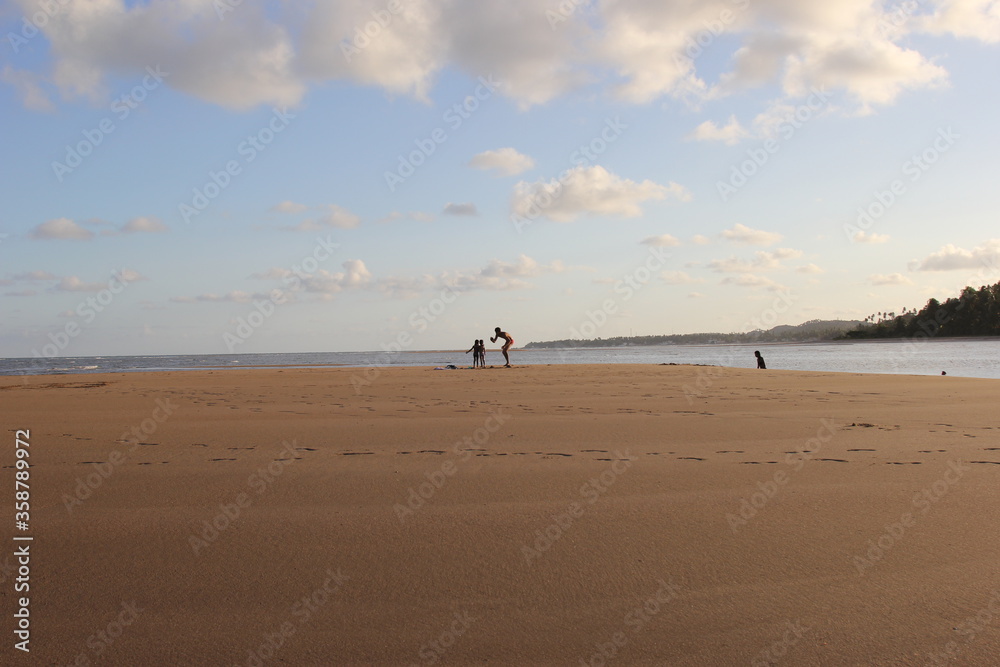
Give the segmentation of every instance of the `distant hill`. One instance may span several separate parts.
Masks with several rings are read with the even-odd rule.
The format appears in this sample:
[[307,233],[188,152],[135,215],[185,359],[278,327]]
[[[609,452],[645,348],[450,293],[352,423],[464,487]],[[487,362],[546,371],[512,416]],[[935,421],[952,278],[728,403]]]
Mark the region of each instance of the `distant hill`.
[[527,349],[534,348],[612,347],[627,346],[674,344],[708,344],[788,342],[804,342],[830,340],[835,339],[860,326],[864,322],[852,320],[811,320],[798,325],[780,325],[767,330],[757,330],[740,333],[702,333],[669,335],[639,336],[586,339],[569,339],[535,342],[530,342],[523,347]]

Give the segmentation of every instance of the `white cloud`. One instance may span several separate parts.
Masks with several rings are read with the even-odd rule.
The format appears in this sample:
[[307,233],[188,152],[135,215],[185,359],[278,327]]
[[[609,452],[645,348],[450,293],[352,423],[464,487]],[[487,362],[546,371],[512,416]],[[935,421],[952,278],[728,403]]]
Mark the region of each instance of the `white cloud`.
[[474,203],[454,203],[448,202],[441,213],[446,215],[459,216],[477,216],[478,212]]
[[730,116],[728,123],[721,127],[717,126],[713,121],[709,120],[705,121],[697,126],[687,138],[700,141],[720,141],[728,145],[734,145],[744,138],[748,137],[749,133],[742,127],[735,116]]
[[64,240],[88,240],[94,237],[94,233],[85,229],[73,221],[67,218],[56,218],[40,224],[29,232],[29,237],[34,239],[45,240],[53,240],[57,239]]
[[853,235],[852,239],[855,243],[870,244],[879,244],[887,242],[890,238],[888,235],[873,233],[868,233],[862,230],[860,230]]
[[814,263],[810,263],[805,265],[800,266],[795,269],[797,273],[808,274],[819,274],[824,273],[823,269]]
[[487,150],[476,155],[469,161],[469,166],[477,169],[486,170],[493,169],[501,175],[510,176],[516,175],[535,167],[535,162],[530,156],[520,153],[515,148],[506,147],[495,150]]
[[663,271],[660,275],[661,279],[667,284],[672,285],[691,284],[705,282],[701,279],[696,279],[685,272],[679,271]]
[[691,242],[696,245],[707,245],[711,243],[711,239],[703,235],[698,234],[692,237]]
[[325,210],[325,214],[317,218],[306,219],[294,227],[286,228],[298,231],[317,231],[325,228],[352,229],[358,227],[360,223],[360,218],[350,211],[338,205],[331,204],[321,208]]
[[639,242],[642,244],[657,247],[671,247],[680,245],[681,242],[675,237],[669,234],[661,234],[663,235],[651,236],[646,238]]
[[168,229],[158,218],[152,217],[137,217],[128,221],[121,229],[121,233],[126,233],[147,232],[151,233],[164,232]]
[[886,274],[873,274],[868,277],[868,281],[874,286],[897,285],[907,285],[912,284],[912,281],[908,278],[899,273]]
[[23,70],[16,70],[7,64],[0,73],[0,82],[8,84],[15,88],[19,95],[25,108],[37,111],[50,112],[55,110],[55,106],[40,85],[41,78],[31,71]]
[[937,0],[933,3],[934,9],[932,14],[919,17],[917,28],[931,34],[949,34],[959,37],[970,37],[989,43],[1000,43],[1000,5],[994,0]]
[[667,185],[661,185],[648,180],[637,182],[619,177],[600,166],[580,166],[567,171],[560,180],[538,181],[533,183],[519,182],[514,189],[511,206],[515,214],[535,218],[539,210],[542,216],[557,222],[566,222],[574,220],[582,214],[624,217],[637,217],[643,213],[639,203],[649,200],[661,200],[669,198],[687,202],[691,197],[690,192],[682,186],[672,182]]
[[771,245],[780,241],[783,237],[781,234],[752,229],[740,223],[736,223],[733,228],[722,232],[721,235],[724,239],[740,244],[749,245],[760,245],[764,246]]
[[718,260],[709,261],[708,268],[714,271],[722,273],[748,273],[760,270],[773,270],[782,268],[781,260],[798,258],[802,255],[801,251],[789,248],[779,248],[772,251],[757,251],[751,260],[746,260],[734,257]]
[[963,249],[952,244],[947,244],[938,251],[929,255],[923,259],[911,262],[909,269],[919,271],[945,271],[969,269],[975,270],[984,268],[996,270],[1000,267],[1000,239],[990,239],[970,250]]
[[763,287],[773,291],[785,289],[784,286],[769,278],[749,273],[744,273],[737,276],[728,276],[721,281],[721,284],[728,284],[743,287]]
[[304,204],[293,202],[289,200],[285,200],[273,206],[271,210],[276,212],[292,214],[300,213],[308,210],[308,206]]
[[84,292],[98,292],[107,288],[108,283],[86,283],[76,276],[69,276],[61,279],[60,281],[53,289],[57,291]]
[[[214,104],[235,108],[299,104],[309,86],[330,81],[348,81],[427,101],[439,74],[454,69],[476,76],[487,73],[503,83],[502,92],[523,107],[544,103],[592,83],[632,103],[645,103],[669,96],[699,103],[751,87],[779,84],[786,100],[801,99],[813,86],[826,86],[864,111],[894,102],[902,91],[924,88],[946,82],[947,72],[928,55],[927,41],[912,39],[921,34],[964,36],[989,43],[1000,41],[1000,13],[994,0],[927,0],[916,15],[896,28],[885,29],[885,10],[904,5],[861,0],[815,3],[780,0],[677,2],[625,0],[577,4],[568,19],[553,26],[546,16],[555,6],[533,0],[484,0],[477,2],[406,0],[399,14],[389,14],[385,0],[304,3],[214,3],[192,0],[149,0],[138,4],[115,0],[62,3],[42,29],[49,42],[51,73],[27,76],[5,69],[5,77],[19,87],[25,102],[44,109],[48,103],[37,81],[50,80],[65,96],[104,101],[108,76],[141,75],[146,64],[157,64],[167,72],[166,85]],[[708,85],[702,70],[712,67],[701,52],[735,48],[732,70],[723,74],[718,85]],[[40,10],[40,0],[15,0],[25,16]],[[387,14],[390,22],[379,27],[372,12]],[[733,137],[722,128],[706,126],[702,131]],[[220,6],[232,9],[221,20],[216,12]]]

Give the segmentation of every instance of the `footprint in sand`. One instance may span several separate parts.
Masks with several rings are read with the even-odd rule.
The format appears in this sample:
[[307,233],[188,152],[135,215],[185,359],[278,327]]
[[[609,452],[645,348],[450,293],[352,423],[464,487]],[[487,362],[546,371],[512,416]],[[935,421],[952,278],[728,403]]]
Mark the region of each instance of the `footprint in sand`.
[[817,461],[836,462],[840,462],[845,463],[849,462],[847,460],[831,458],[818,458]]
[[214,458],[209,460],[213,462],[222,461],[235,461],[238,459],[234,458]]
[[345,456],[360,455],[372,455],[375,453],[371,452],[341,452],[341,455]]
[[970,463],[977,464],[989,464],[1000,465],[1000,461],[970,461]]
[[419,450],[418,453],[442,454],[446,453],[445,452],[444,450]]
[[715,453],[744,453],[744,450],[720,450]]
[[1000,447],[988,447],[983,449],[986,451],[1000,451]]
[[582,453],[608,453],[608,450],[592,449],[588,449],[584,450],[581,450]]
[[910,461],[912,462],[887,462],[887,464],[896,465],[918,465],[922,463],[923,462],[914,462]]
[[563,453],[548,452],[550,453],[545,453],[545,456],[550,457],[548,456],[552,456],[571,457],[572,455],[573,454]]
[[865,451],[869,452],[873,452],[877,450],[874,449],[864,448],[852,448],[854,449],[849,449],[846,451],[853,452],[863,452]]
[[706,460],[704,458],[696,457],[678,457],[679,460],[689,460],[702,461]]

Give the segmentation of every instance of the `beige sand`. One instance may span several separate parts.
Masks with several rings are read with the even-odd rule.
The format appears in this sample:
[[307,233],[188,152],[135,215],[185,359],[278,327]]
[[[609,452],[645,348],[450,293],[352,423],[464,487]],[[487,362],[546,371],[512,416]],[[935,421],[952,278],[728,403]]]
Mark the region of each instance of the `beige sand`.
[[[426,369],[284,369],[0,378],[5,489],[11,489],[15,429],[31,429],[31,656],[13,650],[13,556],[0,556],[6,664],[227,665],[461,664],[871,665],[997,664],[1000,647],[1000,382],[974,379],[741,370],[683,366],[616,365],[441,371]],[[8,536],[15,533],[11,490],[1,513]]]

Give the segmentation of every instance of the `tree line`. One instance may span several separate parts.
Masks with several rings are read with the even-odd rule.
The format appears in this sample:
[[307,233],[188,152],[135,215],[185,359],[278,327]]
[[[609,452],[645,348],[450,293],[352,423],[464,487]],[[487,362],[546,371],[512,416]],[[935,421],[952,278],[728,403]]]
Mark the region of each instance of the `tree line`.
[[984,336],[1000,336],[1000,282],[993,285],[982,286],[977,290],[969,286],[965,287],[959,296],[948,299],[942,303],[932,297],[921,310],[903,308],[900,315],[893,312],[881,312],[870,315],[854,329],[844,333],[839,339],[907,338],[915,336],[929,337]]

